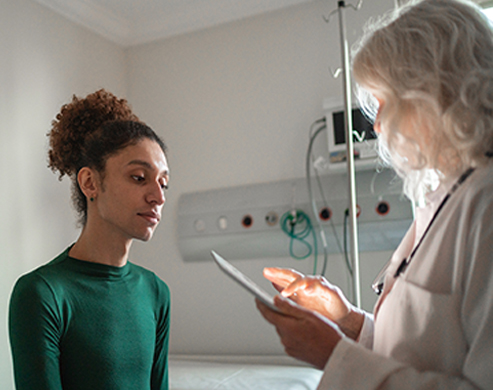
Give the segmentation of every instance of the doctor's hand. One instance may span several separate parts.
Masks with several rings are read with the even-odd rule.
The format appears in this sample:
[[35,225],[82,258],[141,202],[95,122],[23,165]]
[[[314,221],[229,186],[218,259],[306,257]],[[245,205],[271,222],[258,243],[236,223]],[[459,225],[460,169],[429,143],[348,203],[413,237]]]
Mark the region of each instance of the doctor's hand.
[[319,314],[301,307],[287,299],[277,296],[273,299],[275,304],[282,312],[282,314],[272,310],[256,299],[257,307],[265,319],[270,323],[275,326],[287,354],[297,359],[308,363],[319,369],[323,369],[337,344],[343,336],[335,325]]
[[306,276],[294,270],[279,268],[265,268],[263,273],[266,278],[270,280],[283,297],[289,298],[298,304],[310,310],[317,312],[331,321],[335,322],[346,336],[356,341],[364,321],[364,313],[351,304],[346,298],[340,289],[330,283],[323,276]]

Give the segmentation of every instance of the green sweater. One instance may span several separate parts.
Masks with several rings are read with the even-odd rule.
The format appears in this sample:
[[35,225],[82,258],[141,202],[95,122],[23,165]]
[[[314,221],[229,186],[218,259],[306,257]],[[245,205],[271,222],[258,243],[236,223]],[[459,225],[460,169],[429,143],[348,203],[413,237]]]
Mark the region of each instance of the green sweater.
[[168,390],[168,352],[170,297],[168,286],[153,273],[130,262],[121,268],[77,260],[68,256],[70,248],[49,263],[23,276],[17,281],[11,297],[9,319],[9,330],[16,386],[18,390]]

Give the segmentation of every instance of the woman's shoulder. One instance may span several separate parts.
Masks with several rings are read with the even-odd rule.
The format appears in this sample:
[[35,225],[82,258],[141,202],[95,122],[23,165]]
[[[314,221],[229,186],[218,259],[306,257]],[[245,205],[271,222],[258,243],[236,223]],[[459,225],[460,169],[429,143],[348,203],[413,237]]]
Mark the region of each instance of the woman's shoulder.
[[157,289],[162,291],[169,295],[169,288],[167,284],[153,271],[146,268],[140,265],[130,262],[129,264],[131,268],[131,273],[138,275],[150,285]]
[[41,265],[25,274],[20,277],[19,280],[24,279],[35,280],[48,275],[52,273],[57,271],[63,263],[68,257],[69,247],[67,249],[51,260],[46,263]]
[[476,242],[480,239],[489,241],[493,232],[493,163],[485,167],[477,168],[468,180],[462,186],[461,194],[451,201],[454,203],[454,210],[453,214],[456,215],[456,220],[457,228],[460,228],[464,235],[470,238],[471,242]]
[[59,273],[57,264],[61,263],[66,256],[64,252],[54,259],[47,263],[38,267],[31,271],[19,277],[16,282],[13,289],[12,296],[13,298],[17,297],[20,299],[36,300],[37,297],[44,300],[53,298],[58,286],[63,278],[59,278]]
[[474,203],[478,206],[477,202],[482,202],[486,204],[493,202],[493,162],[483,167],[477,167],[471,176],[470,183],[466,183],[464,186],[464,199]]
[[487,165],[480,167],[476,168],[475,177],[476,175],[476,181],[480,181],[487,185],[492,185],[493,183],[493,161],[490,161]]

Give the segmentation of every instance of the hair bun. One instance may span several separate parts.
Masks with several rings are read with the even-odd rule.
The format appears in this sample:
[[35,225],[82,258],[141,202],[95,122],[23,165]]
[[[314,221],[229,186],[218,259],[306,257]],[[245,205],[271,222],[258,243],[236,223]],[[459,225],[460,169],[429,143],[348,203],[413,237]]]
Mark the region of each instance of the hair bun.
[[69,176],[76,174],[80,166],[81,157],[84,152],[84,146],[86,138],[98,130],[104,122],[122,120],[139,121],[138,117],[134,115],[125,99],[119,99],[108,91],[101,89],[83,98],[79,98],[74,95],[70,103],[63,105],[52,124],[51,130],[48,134],[50,147],[48,154],[49,162],[48,166],[54,171],[58,171],[61,179],[65,174]]

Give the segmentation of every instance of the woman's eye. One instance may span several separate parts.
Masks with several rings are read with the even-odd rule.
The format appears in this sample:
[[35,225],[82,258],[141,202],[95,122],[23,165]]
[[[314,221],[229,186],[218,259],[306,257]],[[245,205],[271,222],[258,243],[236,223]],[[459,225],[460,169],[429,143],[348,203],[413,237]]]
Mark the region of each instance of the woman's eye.
[[144,181],[146,179],[142,176],[137,175],[133,175],[132,177],[135,181],[140,182]]

